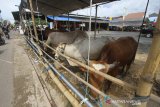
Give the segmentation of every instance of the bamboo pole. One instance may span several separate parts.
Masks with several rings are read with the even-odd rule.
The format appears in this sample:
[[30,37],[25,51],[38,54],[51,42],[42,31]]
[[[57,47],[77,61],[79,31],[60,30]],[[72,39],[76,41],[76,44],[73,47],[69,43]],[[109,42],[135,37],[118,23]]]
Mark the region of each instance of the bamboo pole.
[[[143,76],[142,74],[141,79],[138,85],[138,87],[136,93],[139,96],[145,97],[150,96],[151,91],[153,84],[153,79],[155,75],[156,72],[156,68],[157,69],[160,62],[160,11],[159,14],[156,27],[156,32],[155,30],[154,35],[151,47],[149,53],[148,57],[143,70]],[[138,107],[145,107],[147,106],[147,102],[141,102],[141,105],[136,106]]]
[[[51,69],[47,69],[48,72],[50,76],[54,82],[60,90],[62,92],[72,105],[74,107],[81,107],[80,103],[78,101],[68,90],[60,81],[52,71]],[[42,61],[41,62],[41,58],[37,55],[36,55],[39,59],[40,61],[38,61],[42,64],[44,64],[42,65],[46,68],[50,68],[47,64]],[[38,48],[40,48],[36,46],[38,45],[32,44],[34,45]],[[40,54],[42,53],[41,51]]]
[[30,7],[32,20],[34,31],[36,38],[37,42],[38,40],[38,36],[36,27],[35,23],[34,12],[33,11],[32,0],[29,0]]
[[94,68],[91,67],[87,65],[72,58],[63,54],[58,51],[57,51],[50,46],[45,43],[44,43],[41,41],[38,42],[42,43],[49,48],[55,52],[56,52],[60,55],[73,62],[87,69],[89,69],[90,74],[91,73],[95,73],[107,79],[108,80],[112,81],[113,82],[118,85],[122,86],[123,87],[127,87],[131,89],[136,90],[136,87],[132,85],[131,85],[128,83],[116,78],[104,73],[94,69]]
[[[48,71],[48,72],[50,76],[57,86],[69,101],[72,105],[74,107],[80,107],[81,106],[79,102],[78,102],[76,98],[73,97],[73,96],[67,89],[60,81],[50,69]],[[43,63],[44,62],[40,62],[46,67],[44,68],[48,68],[50,67],[48,65]]]
[[[77,64],[78,64],[83,67],[87,69],[88,66],[91,72],[89,73],[97,73],[99,75],[101,75],[101,76],[106,78],[107,79],[117,84],[121,86],[131,88],[129,89],[134,89],[134,91],[137,87],[131,85],[123,81],[118,79],[107,74],[105,74],[102,72],[100,72],[102,74],[99,74],[99,72],[100,71],[93,69],[93,68],[86,65],[82,63],[67,56],[59,52],[58,53],[69,60],[70,60],[76,63]],[[151,94],[151,98],[152,100],[157,102],[160,103],[160,97],[156,96],[153,94]],[[49,48],[56,52],[56,50],[46,44],[41,41],[38,42],[45,44],[43,45],[45,45]],[[96,90],[92,87],[89,87],[94,90]],[[79,79],[82,83],[84,81],[82,81]],[[44,51],[41,49],[40,49],[40,50]],[[106,75],[108,75],[107,78]],[[87,84],[86,84],[86,85],[90,86]],[[104,95],[102,94],[101,94],[102,96]],[[108,77],[109,75],[109,79],[108,78]],[[76,78],[78,79],[77,76]],[[97,92],[99,91],[94,91]]]
[[159,80],[160,80],[160,62],[156,72],[156,78],[154,79]]
[[38,50],[39,55],[42,56],[43,56],[43,54],[40,47],[32,40],[31,39],[31,43],[35,46],[36,46],[36,47]]

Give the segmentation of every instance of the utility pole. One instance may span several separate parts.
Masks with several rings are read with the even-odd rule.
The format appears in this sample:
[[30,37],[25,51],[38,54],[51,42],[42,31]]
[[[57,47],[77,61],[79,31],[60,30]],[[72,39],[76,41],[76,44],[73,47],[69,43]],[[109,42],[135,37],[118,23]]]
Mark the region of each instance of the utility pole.
[[122,8],[124,9],[123,16],[122,29],[123,32],[124,30],[124,29],[123,26],[124,28],[125,17],[127,14],[126,15],[127,11],[127,8],[126,7]]

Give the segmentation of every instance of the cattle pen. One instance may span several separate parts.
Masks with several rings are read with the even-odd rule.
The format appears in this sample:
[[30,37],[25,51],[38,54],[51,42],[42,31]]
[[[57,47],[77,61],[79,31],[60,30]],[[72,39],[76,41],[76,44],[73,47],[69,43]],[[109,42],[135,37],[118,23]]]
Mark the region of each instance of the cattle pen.
[[[160,65],[160,12],[159,14],[157,22],[156,28],[152,42],[150,51],[149,52],[148,57],[143,69],[140,70],[142,70],[142,74],[139,81],[137,86],[132,85],[122,80],[109,75],[93,68],[93,67],[89,66],[89,56],[88,59],[88,64],[83,63],[68,56],[60,52],[38,39],[38,36],[35,23],[34,15],[34,11],[36,10],[41,12],[44,14],[60,14],[68,12],[68,11],[86,7],[88,6],[93,7],[92,3],[96,4],[96,9],[97,7],[97,3],[101,2],[106,3],[114,1],[115,0],[108,0],[107,2],[103,2],[106,0],[92,0],[86,2],[79,0],[75,3],[79,4],[79,7],[71,7],[71,9],[66,8],[66,10],[60,8],[61,4],[59,4],[59,8],[52,5],[46,4],[45,0],[29,0],[28,2],[31,13],[33,25],[34,32],[35,36],[31,32],[31,30],[29,26],[28,29],[29,31],[28,36],[24,36],[24,38],[28,44],[34,54],[34,55],[38,60],[45,68],[47,72],[47,75],[50,75],[50,77],[61,91],[67,99],[68,99],[72,106],[77,107],[84,106],[93,107],[98,105],[99,106],[104,106],[102,107],[109,106],[115,107],[127,106],[114,101],[114,96],[113,98],[108,95],[100,90],[99,90],[89,83],[88,84],[88,80],[85,80],[71,71],[68,67],[66,67],[50,55],[42,48],[39,46],[44,46],[48,48],[54,52],[75,63],[81,67],[87,69],[87,73],[95,73],[95,74],[105,78],[106,79],[121,87],[124,87],[131,90],[135,92],[135,96],[131,99],[129,100],[134,100],[135,102],[133,103],[137,103],[136,107],[147,107],[147,102],[151,99],[159,104],[160,104],[160,97],[157,96],[151,93],[151,90],[153,86],[153,81],[158,68]],[[60,66],[72,76],[76,78],[79,81],[86,85],[85,91],[85,95],[81,93],[78,89],[67,80],[70,78],[66,78],[55,66],[55,62]],[[100,96],[96,104],[90,101],[88,97],[86,97],[88,88],[89,88],[95,91]],[[23,8],[26,3],[22,0],[20,8],[20,11],[25,13]],[[21,12],[20,20],[21,19],[25,19],[25,16],[24,18]],[[67,2],[65,2],[66,5],[70,3],[72,4],[71,1],[73,0],[69,0],[67,4]],[[110,101],[111,105],[107,104],[107,101]],[[89,31],[91,30],[91,25],[90,23]],[[55,11],[50,11],[55,8]],[[95,30],[94,35],[96,35],[96,31]],[[58,0],[52,0],[55,2]],[[90,22],[91,22],[91,16],[90,18]],[[88,34],[91,34],[90,31]],[[90,35],[89,36],[89,41],[90,39]],[[44,8],[39,8],[42,7]],[[131,105],[126,105],[129,106]]]

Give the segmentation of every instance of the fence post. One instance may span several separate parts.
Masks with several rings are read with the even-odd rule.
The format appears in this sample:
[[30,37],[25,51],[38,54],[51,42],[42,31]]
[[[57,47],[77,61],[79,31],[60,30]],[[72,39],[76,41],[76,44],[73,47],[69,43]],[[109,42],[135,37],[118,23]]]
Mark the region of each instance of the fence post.
[[[150,96],[152,87],[153,85],[153,80],[155,76],[156,72],[160,62],[160,11],[159,13],[156,25],[156,29],[154,33],[154,35],[151,46],[147,60],[144,67],[140,82],[138,83],[137,92],[136,90],[136,95],[140,96],[141,98],[145,97],[143,98]],[[147,101],[144,101],[143,103],[142,101],[140,105],[137,105],[137,107],[146,107],[147,105]]]
[[29,0],[30,7],[32,20],[34,32],[36,37],[36,41],[38,41],[38,37],[37,32],[35,21],[33,8],[32,1],[33,0]]

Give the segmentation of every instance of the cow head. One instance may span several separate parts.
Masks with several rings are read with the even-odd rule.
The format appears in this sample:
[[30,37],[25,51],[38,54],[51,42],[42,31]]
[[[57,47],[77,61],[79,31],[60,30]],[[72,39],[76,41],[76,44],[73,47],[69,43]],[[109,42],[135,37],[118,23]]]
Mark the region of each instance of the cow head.
[[62,59],[62,56],[61,58],[59,53],[64,53],[65,47],[66,47],[66,43],[61,43],[57,46],[55,56],[56,61],[57,60]]
[[[118,63],[119,62],[115,62],[111,64],[107,64],[106,62],[100,61],[90,61],[90,66],[96,70],[100,71],[98,72],[102,72],[106,74],[107,74],[109,70],[115,67]],[[104,87],[105,83],[104,85],[105,79],[105,78],[93,72],[90,72],[89,83],[95,87],[99,90],[104,91]],[[92,90],[91,89],[90,93],[94,98],[98,98],[99,96],[97,93]],[[86,72],[86,69],[82,68],[84,69],[82,70]]]

